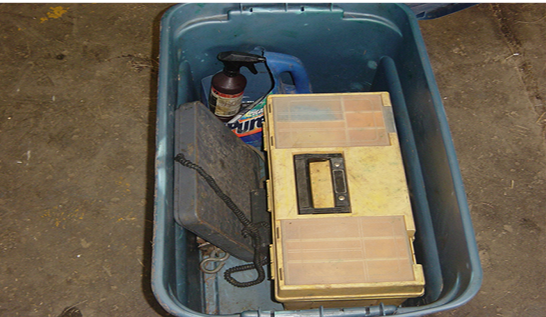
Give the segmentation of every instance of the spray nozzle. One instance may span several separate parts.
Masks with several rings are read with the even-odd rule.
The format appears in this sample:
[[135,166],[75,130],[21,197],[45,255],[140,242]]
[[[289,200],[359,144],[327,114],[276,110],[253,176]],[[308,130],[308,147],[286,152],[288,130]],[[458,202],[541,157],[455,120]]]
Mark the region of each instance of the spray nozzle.
[[254,65],[256,63],[265,62],[266,58],[262,56],[243,52],[232,51],[220,52],[217,57],[224,65],[224,73],[231,77],[236,76],[239,72],[241,67],[247,67],[253,74],[257,74],[257,71]]

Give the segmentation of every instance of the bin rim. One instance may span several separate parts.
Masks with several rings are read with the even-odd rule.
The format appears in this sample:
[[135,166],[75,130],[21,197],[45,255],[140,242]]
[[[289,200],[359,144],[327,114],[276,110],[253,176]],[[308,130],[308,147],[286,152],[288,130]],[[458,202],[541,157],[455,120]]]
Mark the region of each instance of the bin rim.
[[[455,190],[455,194],[458,202],[463,202],[463,204],[459,204],[461,219],[465,228],[464,232],[466,239],[466,243],[470,257],[471,276],[467,289],[455,299],[446,303],[439,307],[441,299],[433,303],[417,307],[403,307],[399,309],[399,316],[410,316],[404,314],[405,311],[410,312],[421,312],[429,314],[452,309],[459,307],[467,303],[479,292],[483,279],[483,272],[479,258],[479,254],[469,208],[460,170],[451,166],[458,166],[458,162],[445,111],[435,79],[426,48],[424,40],[421,33],[417,19],[409,19],[410,26],[413,32],[417,46],[418,52],[421,59],[426,78],[437,114],[437,118],[440,123],[441,131],[440,131],[445,147],[446,154]],[[406,5],[397,4],[409,15],[414,15],[412,10]]]

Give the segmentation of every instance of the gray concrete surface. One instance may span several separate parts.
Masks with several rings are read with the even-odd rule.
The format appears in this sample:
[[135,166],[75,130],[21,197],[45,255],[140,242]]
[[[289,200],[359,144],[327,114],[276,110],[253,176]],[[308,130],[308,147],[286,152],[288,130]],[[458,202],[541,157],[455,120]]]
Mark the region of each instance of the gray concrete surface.
[[[156,74],[157,68],[158,22],[161,14],[171,4],[1,4],[0,9],[0,93],[0,316],[58,316],[66,306],[76,305],[85,317],[104,316],[145,316],[166,315],[153,298],[150,288],[150,269]],[[546,4],[482,4],[446,17],[420,23],[440,91],[444,101],[467,192],[484,271],[484,281],[480,293],[464,307],[435,316],[546,316],[545,200],[546,186],[544,127],[546,120],[544,101],[546,94]]]

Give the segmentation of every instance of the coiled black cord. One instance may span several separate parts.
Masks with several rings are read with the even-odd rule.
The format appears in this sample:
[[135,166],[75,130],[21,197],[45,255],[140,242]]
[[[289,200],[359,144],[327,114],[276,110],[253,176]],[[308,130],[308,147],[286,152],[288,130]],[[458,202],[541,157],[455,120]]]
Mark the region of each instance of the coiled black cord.
[[[186,167],[196,170],[200,176],[204,179],[218,196],[235,215],[243,225],[242,233],[244,237],[250,237],[252,241],[254,252],[253,263],[239,266],[231,268],[225,271],[224,278],[231,284],[237,287],[247,287],[259,284],[265,279],[265,273],[263,267],[267,262],[267,256],[262,253],[260,248],[262,240],[258,229],[270,226],[266,222],[252,223],[231,199],[231,198],[224,193],[213,178],[200,166],[186,159],[182,153],[178,153],[174,159],[177,162]],[[246,282],[239,282],[230,275],[234,273],[249,270],[256,269],[258,275],[255,280]]]

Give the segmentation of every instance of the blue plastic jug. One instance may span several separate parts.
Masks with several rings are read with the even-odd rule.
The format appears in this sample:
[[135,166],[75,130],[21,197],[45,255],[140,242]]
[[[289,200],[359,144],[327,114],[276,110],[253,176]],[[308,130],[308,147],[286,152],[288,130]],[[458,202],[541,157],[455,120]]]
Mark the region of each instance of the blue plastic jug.
[[[267,60],[267,64],[271,71],[275,83],[274,87],[270,93],[279,94],[298,94],[311,93],[312,91],[308,76],[302,63],[298,58],[290,55],[274,52],[268,52],[258,48],[249,53],[264,55]],[[233,123],[227,123],[228,127],[246,143],[261,149],[262,147],[262,124],[264,119],[263,114],[263,108],[266,103],[266,97],[247,112]],[[245,89],[243,100],[243,104],[249,104],[257,100],[271,89],[271,80],[265,65],[261,64],[255,64],[258,74],[255,75],[245,68],[241,69],[241,73],[247,78],[247,85]],[[208,93],[210,90],[211,80],[213,75],[202,79],[202,102],[208,105]]]

